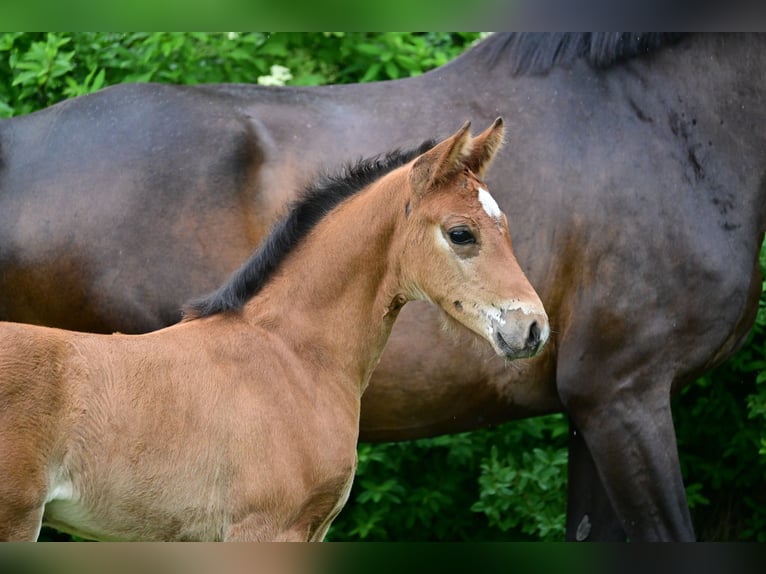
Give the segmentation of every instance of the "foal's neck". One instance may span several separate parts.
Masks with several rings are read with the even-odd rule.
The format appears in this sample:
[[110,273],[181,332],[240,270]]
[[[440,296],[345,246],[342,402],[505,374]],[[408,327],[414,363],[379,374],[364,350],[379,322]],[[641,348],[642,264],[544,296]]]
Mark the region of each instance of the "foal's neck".
[[[384,181],[378,181],[345,201],[319,222],[299,246],[289,255],[271,281],[244,308],[245,319],[267,326],[270,332],[282,337],[301,357],[310,360],[317,368],[335,372],[340,371],[354,381],[360,393],[364,390],[384,348],[400,306],[401,288],[396,257],[390,248],[399,221],[404,219],[406,201],[400,191],[402,186],[392,184],[390,176]],[[395,178],[405,175],[391,174]]]

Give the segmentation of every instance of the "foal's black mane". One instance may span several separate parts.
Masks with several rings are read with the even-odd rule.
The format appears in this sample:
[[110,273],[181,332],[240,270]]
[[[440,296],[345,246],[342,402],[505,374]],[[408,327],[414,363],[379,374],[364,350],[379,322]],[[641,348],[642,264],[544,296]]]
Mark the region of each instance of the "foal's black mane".
[[683,34],[667,33],[628,33],[606,32],[582,33],[538,33],[520,32],[516,33],[495,33],[468,53],[478,56],[492,67],[502,59],[513,76],[546,74],[556,66],[566,66],[579,59],[584,59],[592,66],[598,68],[607,68],[621,61],[648,54],[660,48],[678,42]]
[[208,295],[192,301],[183,308],[185,319],[201,318],[228,311],[240,310],[246,302],[260,291],[292,250],[302,241],[321,219],[346,199],[365,188],[380,177],[401,166],[433,147],[434,141],[426,141],[417,148],[405,151],[395,150],[385,155],[361,160],[355,164],[345,166],[336,174],[323,176],[313,185],[307,188],[293,204],[285,217],[273,227],[270,233],[251,256],[219,289]]

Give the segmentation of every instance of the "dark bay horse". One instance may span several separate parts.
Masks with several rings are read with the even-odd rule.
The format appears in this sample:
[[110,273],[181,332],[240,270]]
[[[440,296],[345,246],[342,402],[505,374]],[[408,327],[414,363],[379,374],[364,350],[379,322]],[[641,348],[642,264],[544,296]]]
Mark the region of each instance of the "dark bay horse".
[[0,124],[0,317],[85,330],[142,332],[178,321],[180,304],[194,294],[214,287],[248,255],[294,190],[318,167],[449,133],[456,114],[488,121],[501,114],[508,120],[509,141],[488,179],[503,210],[514,215],[514,250],[551,316],[552,338],[542,356],[508,367],[491,352],[443,335],[436,310],[421,302],[404,308],[362,403],[361,440],[399,440],[472,429],[517,418],[563,411],[571,418],[567,539],[692,540],[694,536],[679,466],[670,407],[671,394],[732,354],[752,326],[761,284],[757,258],[766,225],[765,37],[758,35],[496,34],[449,64],[419,77],[380,83],[309,88],[232,85],[185,86],[122,85]]
[[35,540],[43,522],[90,538],[112,540],[321,540],[348,497],[355,471],[361,396],[381,355],[399,311],[407,301],[422,299],[437,303],[450,318],[482,338],[505,360],[535,356],[546,342],[550,328],[542,303],[514,258],[506,219],[480,179],[502,142],[503,126],[499,119],[482,134],[471,139],[467,124],[444,142],[416,153],[396,153],[357,165],[342,176],[315,186],[276,228],[260,248],[218,291],[189,305],[184,322],[146,335],[92,334],[14,323],[0,323],[0,540]]

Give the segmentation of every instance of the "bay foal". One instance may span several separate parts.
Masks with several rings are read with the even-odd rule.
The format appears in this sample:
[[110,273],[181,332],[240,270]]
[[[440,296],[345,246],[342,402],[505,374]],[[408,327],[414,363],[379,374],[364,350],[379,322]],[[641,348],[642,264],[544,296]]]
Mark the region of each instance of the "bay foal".
[[7,540],[35,540],[43,523],[86,537],[105,540],[321,540],[348,496],[355,471],[361,397],[403,303],[419,298],[436,302],[447,315],[488,341],[499,355],[512,359],[536,355],[548,338],[549,326],[542,304],[514,259],[506,220],[480,179],[503,141],[503,125],[500,119],[474,139],[467,125],[436,146],[361,163],[341,177],[325,181],[299,201],[260,248],[220,290],[189,305],[184,322],[146,335],[96,335],[11,323],[0,324],[0,537]]

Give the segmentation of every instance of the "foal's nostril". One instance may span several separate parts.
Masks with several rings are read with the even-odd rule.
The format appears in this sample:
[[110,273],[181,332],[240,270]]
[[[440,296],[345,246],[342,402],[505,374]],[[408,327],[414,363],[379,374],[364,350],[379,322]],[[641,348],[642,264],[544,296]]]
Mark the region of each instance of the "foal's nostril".
[[529,328],[529,332],[527,342],[527,348],[533,348],[537,347],[540,342],[540,329],[538,325],[537,321],[533,321]]

